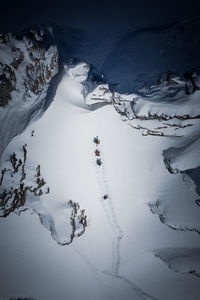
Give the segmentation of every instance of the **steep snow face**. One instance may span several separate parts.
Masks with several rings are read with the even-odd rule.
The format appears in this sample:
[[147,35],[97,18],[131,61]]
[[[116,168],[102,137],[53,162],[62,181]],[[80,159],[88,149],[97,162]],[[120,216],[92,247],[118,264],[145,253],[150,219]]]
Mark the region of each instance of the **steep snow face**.
[[58,56],[57,47],[53,43],[53,38],[47,29],[40,29],[36,30],[32,30],[19,34],[1,34],[0,37],[0,129],[0,155],[11,139],[16,135],[22,132],[25,127],[39,110],[42,111],[42,106],[46,96],[50,81],[58,71]]
[[[54,100],[41,118],[33,122],[19,135],[12,140],[4,151],[1,162],[1,216],[9,216],[1,220],[2,227],[10,224],[10,232],[15,231],[15,239],[8,242],[14,247],[15,240],[21,241],[17,247],[24,247],[24,238],[28,245],[37,244],[39,255],[33,253],[33,248],[27,256],[26,262],[31,270],[30,260],[38,265],[38,260],[45,262],[45,270],[39,267],[40,275],[28,277],[25,270],[20,273],[22,279],[9,281],[9,288],[3,275],[1,281],[4,288],[4,293],[12,291],[29,295],[38,299],[54,299],[59,292],[60,299],[84,299],[93,298],[101,300],[114,298],[119,300],[124,299],[133,299],[188,300],[188,294],[184,292],[186,285],[193,300],[199,291],[199,282],[163,267],[163,263],[154,256],[156,249],[173,247],[180,248],[199,248],[199,236],[189,231],[199,231],[199,209],[195,202],[197,198],[194,185],[179,172],[171,174],[170,164],[164,164],[163,151],[171,147],[179,147],[199,126],[199,119],[182,119],[182,104],[175,117],[169,102],[169,112],[164,102],[152,101],[152,114],[136,115],[134,107],[146,105],[145,98],[135,94],[126,95],[117,93],[99,79],[93,80],[88,75],[92,69],[85,63],[80,63],[73,66],[66,66]],[[155,136],[156,127],[165,125],[166,117],[170,133]],[[87,79],[89,86],[93,81],[95,89],[87,94]],[[173,131],[179,131],[182,137],[172,136]],[[22,225],[19,230],[14,230],[18,223],[19,218]],[[97,99],[92,103],[97,94],[101,106],[97,106]],[[20,265],[24,258],[19,255],[18,260]],[[194,125],[184,127],[189,120]],[[23,234],[23,228],[33,234]],[[18,219],[11,212],[21,214]],[[11,272],[14,268],[7,259]],[[6,247],[6,241],[2,246],[4,254]],[[2,254],[1,265],[5,265]],[[179,104],[172,100],[171,105]],[[179,129],[175,130],[174,121]],[[38,226],[38,219],[43,226]],[[192,95],[200,93],[196,90]],[[48,230],[53,238],[49,238]],[[53,283],[49,287],[49,279]],[[56,244],[69,246],[60,247]],[[30,284],[30,277],[34,284]],[[162,132],[162,128],[156,130]]]

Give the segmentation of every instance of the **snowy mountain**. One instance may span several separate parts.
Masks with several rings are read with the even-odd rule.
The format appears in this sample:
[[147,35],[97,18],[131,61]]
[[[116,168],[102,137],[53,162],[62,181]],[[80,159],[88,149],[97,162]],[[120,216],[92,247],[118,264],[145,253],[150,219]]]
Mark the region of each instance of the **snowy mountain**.
[[[193,33],[199,25],[199,20],[195,21],[158,28],[143,29],[131,34],[116,45],[99,70],[83,60],[85,55],[84,36],[80,30],[62,29],[56,26],[28,31],[21,34],[1,35],[0,52],[1,63],[0,88],[1,147],[0,208],[2,235],[1,276],[0,297],[30,297],[38,299],[118,299],[198,300],[199,288],[199,236],[200,230],[199,169],[200,77],[198,71],[198,53],[199,41]],[[19,268],[20,278],[15,276]],[[13,259],[17,252],[17,262]]]

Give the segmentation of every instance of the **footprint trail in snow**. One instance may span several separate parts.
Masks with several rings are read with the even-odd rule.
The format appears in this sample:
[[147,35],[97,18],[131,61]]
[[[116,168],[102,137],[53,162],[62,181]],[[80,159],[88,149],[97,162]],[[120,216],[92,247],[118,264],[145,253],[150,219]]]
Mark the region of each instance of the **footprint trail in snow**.
[[114,275],[114,276],[119,275],[120,257],[120,242],[123,237],[123,233],[120,227],[116,216],[110,191],[109,192],[108,181],[106,175],[105,168],[105,164],[103,160],[102,152],[100,144],[100,141],[97,136],[93,141],[95,146],[94,153],[96,161],[95,161],[97,173],[99,188],[100,188],[101,200],[102,205],[106,215],[108,221],[113,233],[112,257],[112,265],[110,273]]
[[155,297],[153,297],[141,289],[130,280],[120,275],[119,271],[120,267],[120,244],[123,237],[123,233],[121,229],[116,215],[110,190],[109,191],[108,180],[106,174],[106,169],[102,151],[101,142],[98,136],[93,139],[94,147],[94,152],[95,164],[100,192],[102,205],[109,224],[113,233],[112,250],[112,261],[111,270],[106,270],[104,273],[113,277],[121,280],[131,287],[135,294],[141,299],[146,300],[146,299],[157,300]]

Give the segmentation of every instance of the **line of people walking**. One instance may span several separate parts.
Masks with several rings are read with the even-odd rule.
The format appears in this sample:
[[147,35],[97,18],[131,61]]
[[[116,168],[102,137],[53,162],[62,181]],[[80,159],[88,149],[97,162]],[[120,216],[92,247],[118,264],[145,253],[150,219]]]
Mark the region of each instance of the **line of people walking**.
[[[97,165],[100,166],[102,165],[102,162],[100,150],[98,148],[96,148],[95,152],[96,160]],[[97,147],[98,147],[100,143],[100,139],[97,137],[99,136],[95,137],[94,136],[93,142],[95,143],[96,147]]]
[[[100,167],[102,164],[101,153],[98,147],[100,144],[100,139],[98,137],[99,136],[94,137],[93,142],[95,143],[96,147],[94,154],[95,153],[96,160],[96,164]],[[109,198],[109,195],[108,194],[104,194],[102,198],[105,200]]]

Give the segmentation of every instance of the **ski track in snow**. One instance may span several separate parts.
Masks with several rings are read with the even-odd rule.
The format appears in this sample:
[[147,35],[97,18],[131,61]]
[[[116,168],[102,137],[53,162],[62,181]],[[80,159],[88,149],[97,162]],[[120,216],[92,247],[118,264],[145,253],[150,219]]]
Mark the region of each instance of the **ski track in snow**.
[[[95,144],[94,152],[97,148],[100,151],[100,158],[102,162],[101,166],[96,165],[96,159],[95,162],[96,168],[99,187],[100,191],[101,199],[101,203],[105,212],[107,219],[113,233],[112,255],[112,263],[111,272],[114,276],[119,274],[120,260],[120,242],[123,237],[123,233],[120,227],[116,216],[110,191],[108,185],[108,181],[106,176],[105,167],[105,163],[103,159],[102,152],[100,145],[96,146]],[[103,196],[107,194],[108,195],[108,199],[103,199]]]
[[97,281],[102,294],[105,296],[105,290],[104,285],[100,277],[99,276],[98,272],[95,267],[92,263],[88,256],[83,252],[83,249],[80,250],[78,247],[79,246],[74,245],[72,246],[75,252],[82,258],[85,263],[91,270],[94,275],[95,280]]
[[139,288],[135,283],[123,276],[119,275],[116,275],[110,274],[108,271],[107,274],[119,279],[125,282],[126,284],[130,286],[137,296],[139,296],[140,299],[145,300],[149,299],[154,300],[158,300],[158,299],[150,295]]
[[[121,275],[119,271],[120,269],[120,244],[123,237],[123,232],[120,226],[116,215],[112,197],[109,189],[105,163],[101,147],[101,141],[99,145],[94,143],[95,147],[94,148],[94,153],[96,149],[100,151],[100,156],[95,157],[95,153],[93,154],[95,159],[94,161],[96,169],[101,198],[101,203],[105,212],[107,219],[113,233],[112,250],[112,263],[111,270],[105,270],[104,273],[113,277],[114,278],[119,279],[129,285],[134,292],[140,299],[145,300],[149,299],[153,300],[157,300],[157,298],[153,297],[138,287],[135,283]],[[102,163],[99,167],[96,162],[96,158],[100,158]],[[106,199],[103,198],[104,195],[108,195],[108,198]]]

